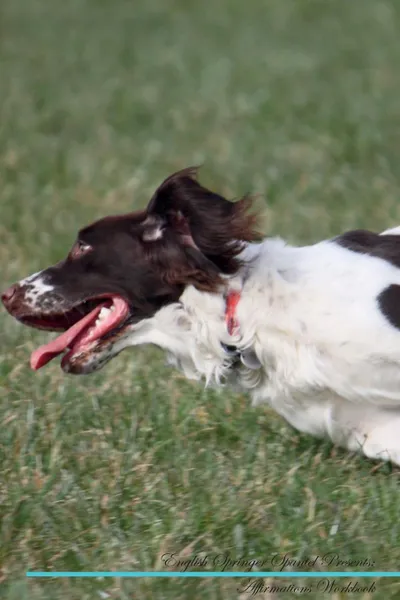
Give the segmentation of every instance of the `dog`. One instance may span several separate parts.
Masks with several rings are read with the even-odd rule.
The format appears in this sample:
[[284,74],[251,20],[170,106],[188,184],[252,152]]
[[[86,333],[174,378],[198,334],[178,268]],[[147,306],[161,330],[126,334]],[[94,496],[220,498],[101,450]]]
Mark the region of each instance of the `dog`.
[[66,373],[85,374],[98,370],[127,347],[151,343],[167,351],[170,361],[192,380],[204,379],[207,384],[228,385],[251,394],[253,404],[267,403],[296,429],[314,436],[329,438],[332,442],[373,459],[388,460],[400,466],[400,227],[380,234],[359,230],[304,247],[292,247],[277,237],[261,240],[256,228],[258,217],[248,196],[233,203],[199,184],[196,169],[189,168],[169,176],[156,191],[145,210],[103,218],[81,230],[66,259],[11,286],[1,296],[8,313],[25,325],[50,331],[61,331],[60,335],[31,354],[31,368],[38,369],[62,354],[61,366]]

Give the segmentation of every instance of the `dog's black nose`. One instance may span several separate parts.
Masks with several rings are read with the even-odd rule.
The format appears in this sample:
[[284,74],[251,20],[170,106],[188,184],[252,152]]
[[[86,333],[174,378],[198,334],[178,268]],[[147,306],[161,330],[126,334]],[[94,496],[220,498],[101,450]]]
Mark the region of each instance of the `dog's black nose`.
[[14,284],[4,291],[1,296],[2,301],[6,307],[7,307],[10,302],[14,296],[18,288],[18,284]]

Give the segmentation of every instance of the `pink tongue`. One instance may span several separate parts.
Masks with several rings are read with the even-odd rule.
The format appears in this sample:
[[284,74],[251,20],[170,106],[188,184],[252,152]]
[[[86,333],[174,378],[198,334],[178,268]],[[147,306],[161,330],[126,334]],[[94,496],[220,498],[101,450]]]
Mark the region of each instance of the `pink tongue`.
[[31,356],[30,363],[32,369],[37,370],[44,366],[54,358],[66,350],[82,331],[95,321],[101,310],[107,304],[100,304],[87,315],[55,339],[48,343],[40,347],[33,352]]

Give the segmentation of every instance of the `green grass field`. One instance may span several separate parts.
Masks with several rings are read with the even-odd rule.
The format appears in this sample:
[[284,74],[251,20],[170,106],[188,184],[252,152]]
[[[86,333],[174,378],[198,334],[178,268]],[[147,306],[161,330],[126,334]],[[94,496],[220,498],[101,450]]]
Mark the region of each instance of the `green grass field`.
[[[64,257],[79,227],[98,217],[145,205],[156,186],[173,170],[202,163],[201,181],[232,198],[254,191],[266,199],[265,233],[283,236],[296,243],[307,243],[357,226],[379,230],[400,223],[400,4],[394,0],[217,0],[146,0],[2,0],[0,7],[0,235],[1,288]],[[26,580],[25,570],[163,570],[162,554],[175,552],[186,558],[201,555],[268,560],[276,553],[299,559],[334,552],[344,560],[371,560],[377,570],[400,570],[399,470],[374,463],[297,433],[266,408],[252,409],[247,397],[201,389],[166,367],[162,353],[154,349],[127,351],[99,373],[82,379],[64,375],[56,362],[36,374],[29,370],[29,353],[49,336],[21,327],[1,310],[0,394],[0,598],[6,600],[89,600],[284,599],[301,597],[291,592],[248,594],[237,590],[246,582],[233,579],[170,580]],[[375,594],[311,591],[306,598],[399,598],[400,582],[379,580]]]

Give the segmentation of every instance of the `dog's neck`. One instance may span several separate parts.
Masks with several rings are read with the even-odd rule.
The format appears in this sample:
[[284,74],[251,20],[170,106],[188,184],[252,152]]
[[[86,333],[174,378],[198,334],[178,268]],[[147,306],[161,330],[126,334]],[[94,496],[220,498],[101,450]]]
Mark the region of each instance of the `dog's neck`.
[[[124,345],[154,344],[167,351],[170,363],[183,371],[186,377],[196,380],[205,379],[207,384],[212,383],[219,385],[226,381],[236,384],[239,376],[245,376],[246,381],[254,381],[257,364],[251,357],[248,363],[248,357],[251,352],[251,342],[240,322],[240,303],[247,276],[247,262],[237,275],[226,279],[226,285],[221,287],[220,293],[209,293],[197,290],[193,285],[186,288],[180,298],[179,302],[168,305],[159,310],[152,318],[145,320],[134,326]],[[239,387],[249,387],[241,382]]]
[[229,335],[226,324],[225,313],[226,300],[222,289],[219,295],[197,291],[193,286],[188,286],[184,291],[178,303],[174,303],[162,308],[151,318],[143,321],[133,328],[132,334],[128,339],[126,345],[154,344],[167,351],[170,363],[176,366],[183,371],[186,377],[197,380],[204,378],[208,384],[213,380],[217,383],[221,383],[230,367],[232,360],[224,347],[238,343],[239,338]]

